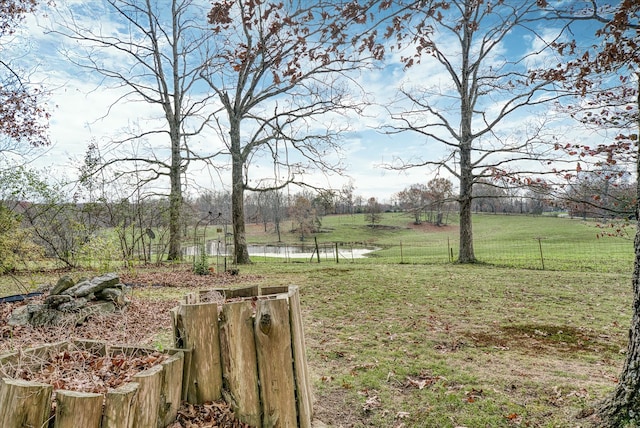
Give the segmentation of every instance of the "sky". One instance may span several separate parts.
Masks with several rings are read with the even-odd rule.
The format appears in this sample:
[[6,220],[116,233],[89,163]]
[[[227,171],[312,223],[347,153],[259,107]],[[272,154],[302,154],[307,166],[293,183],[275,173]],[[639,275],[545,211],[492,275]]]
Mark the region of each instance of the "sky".
[[[51,111],[50,135],[53,144],[38,156],[32,163],[33,167],[52,168],[54,176],[73,177],[90,142],[104,143],[129,128],[156,128],[159,112],[138,101],[119,102],[113,109],[114,102],[122,96],[124,90],[104,81],[101,77],[74,66],[62,55],[63,50],[80,56],[83,52],[74,46],[74,42],[48,31],[52,26],[51,19],[65,12],[68,5],[87,26],[99,27],[107,34],[121,34],[122,23],[114,20],[105,3],[99,0],[70,0],[56,2],[55,11],[41,11],[27,18],[19,36],[23,42],[15,43],[13,52],[32,72],[31,80],[40,81],[50,91],[49,104]],[[383,166],[402,160],[435,160],[447,154],[445,147],[416,133],[410,132],[387,134],[379,128],[392,122],[385,106],[390,106],[397,111],[408,108],[409,104],[404,100],[392,104],[392,100],[398,100],[398,88],[403,87],[411,92],[413,88],[435,88],[440,92],[443,115],[447,106],[442,104],[451,88],[451,80],[436,61],[425,59],[421,64],[404,70],[399,58],[406,52],[389,52],[383,67],[352,76],[379,105],[371,105],[362,116],[351,116],[348,122],[348,132],[343,135],[342,148],[345,176],[317,174],[310,175],[305,179],[317,186],[338,189],[351,182],[355,187],[355,194],[364,198],[375,197],[381,201],[390,202],[396,193],[416,183],[424,184],[435,175],[435,170],[427,168],[417,168],[401,171],[391,170]],[[495,50],[492,60],[497,66],[506,59],[518,57],[527,52],[534,52],[541,47],[541,40],[526,33],[513,32]],[[197,184],[198,189],[229,190],[228,172],[217,173],[193,168],[190,173],[190,183]],[[503,124],[503,134],[521,138],[526,124],[540,119],[540,111],[525,111]],[[209,133],[196,138],[191,144],[196,149],[205,152],[216,145],[217,135]],[[448,53],[460,50],[445,33],[438,40]],[[574,138],[579,139],[602,137],[573,126]],[[496,99],[494,104],[481,106],[489,112],[494,111],[502,105],[502,99]],[[539,28],[541,38],[551,37],[553,28]],[[107,59],[116,67],[122,59],[116,56]],[[541,55],[530,57],[537,61],[554,60]],[[567,138],[566,128],[559,127],[557,131]]]

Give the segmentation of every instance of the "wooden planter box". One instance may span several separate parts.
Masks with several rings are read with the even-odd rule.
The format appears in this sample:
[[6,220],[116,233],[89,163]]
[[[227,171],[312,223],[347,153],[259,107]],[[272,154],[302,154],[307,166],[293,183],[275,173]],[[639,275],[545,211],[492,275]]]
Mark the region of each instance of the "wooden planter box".
[[180,306],[172,310],[175,343],[177,348],[191,349],[192,353],[183,386],[183,396],[189,403],[198,404],[223,398],[232,408],[237,418],[241,421],[255,427],[311,427],[312,415],[312,393],[309,380],[298,286],[262,288],[252,287],[230,290],[216,290],[227,300],[222,303],[201,301],[209,291],[188,294]]
[[[128,346],[108,346],[104,343],[95,341],[75,341],[51,344],[0,356],[0,427],[9,428],[30,426],[37,427],[48,426],[48,420],[53,416],[53,427],[58,428],[132,428],[150,428],[165,427],[174,421],[180,406],[185,352],[181,350],[168,350],[169,358],[156,365],[133,376],[132,381],[104,394],[71,391],[62,389],[54,390],[52,385],[11,378],[19,367],[28,367],[32,370],[36,370],[52,356],[66,350],[75,349],[84,349],[103,356],[122,354],[130,356],[147,355],[155,350],[149,348]],[[52,397],[55,391],[55,411],[52,416]]]

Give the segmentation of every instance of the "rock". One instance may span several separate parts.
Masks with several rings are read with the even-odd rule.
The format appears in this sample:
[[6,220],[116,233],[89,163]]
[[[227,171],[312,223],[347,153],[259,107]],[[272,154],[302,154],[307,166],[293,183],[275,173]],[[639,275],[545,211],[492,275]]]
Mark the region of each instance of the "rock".
[[125,298],[124,293],[120,289],[114,288],[107,288],[95,294],[97,299],[102,300],[113,302],[117,307],[123,307],[125,304]]
[[74,286],[75,284],[72,278],[68,275],[65,275],[60,278],[55,286],[51,289],[50,294],[51,295],[55,295],[60,294],[66,290]]
[[91,281],[83,281],[70,288],[65,291],[65,294],[69,294],[78,297],[83,297],[97,293],[102,290],[113,287],[119,284],[120,280],[117,274],[113,273],[109,273],[92,279]]
[[57,309],[64,312],[70,312],[77,311],[81,309],[87,305],[88,300],[84,298],[76,298],[78,299],[73,299],[65,303],[59,305]]
[[63,294],[53,294],[44,299],[45,304],[50,308],[56,308],[60,305],[71,301],[72,300],[72,296]]
[[7,321],[8,325],[13,326],[24,326],[29,324],[31,317],[32,313],[29,311],[26,305],[17,308],[13,310],[10,316]]
[[76,318],[74,323],[77,325],[81,324],[86,321],[87,318],[94,315],[98,315],[103,314],[112,313],[116,311],[116,306],[111,302],[101,302],[89,305],[82,308],[78,313],[74,314]]
[[91,284],[89,280],[81,280],[73,286],[65,290],[63,293],[64,294],[72,296],[76,296],[76,293],[80,288],[85,287],[85,288],[90,286]]
[[45,299],[43,304],[33,304],[21,306],[14,310],[7,321],[10,326],[22,326],[30,324],[36,327],[51,325],[75,325],[83,323],[90,316],[96,314],[115,312],[117,308],[122,308],[128,303],[126,297],[126,287],[120,283],[119,277],[114,272],[102,276],[96,277],[91,280],[81,280],[74,284],[73,280],[68,276],[63,276]]
[[55,309],[43,308],[33,313],[30,319],[29,323],[35,327],[41,327],[45,326],[56,325],[59,323],[63,313]]

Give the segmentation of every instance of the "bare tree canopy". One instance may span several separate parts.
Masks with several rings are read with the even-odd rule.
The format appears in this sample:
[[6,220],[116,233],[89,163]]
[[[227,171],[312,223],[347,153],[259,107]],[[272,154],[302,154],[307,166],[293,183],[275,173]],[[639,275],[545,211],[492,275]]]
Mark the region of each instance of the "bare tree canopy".
[[[540,144],[547,140],[542,134],[547,120],[541,107],[563,96],[558,84],[542,73],[550,63],[555,65],[558,60],[549,43],[562,36],[564,28],[560,24],[554,33],[550,27],[543,34],[536,32],[545,18],[537,4],[531,1],[485,2],[458,0],[460,1],[383,2],[390,12],[386,36],[392,49],[397,49],[408,76],[400,88],[398,100],[388,109],[395,122],[385,128],[388,133],[411,132],[424,140],[424,155],[410,159],[399,159],[386,166],[393,169],[428,168],[451,176],[458,180],[460,215],[460,240],[458,262],[465,263],[475,262],[471,216],[474,183],[484,180],[532,172],[531,168],[512,166],[523,161],[542,158],[548,146]],[[421,72],[440,77],[421,76]]]
[[173,0],[169,3],[152,0],[141,1],[105,0],[105,11],[116,23],[111,27],[95,26],[94,10],[88,10],[81,5],[73,4],[56,16],[53,31],[74,42],[73,48],[67,50],[66,57],[77,65],[106,79],[104,83],[111,84],[120,97],[109,110],[116,111],[118,103],[142,102],[148,106],[140,111],[140,120],[147,120],[142,126],[133,126],[123,138],[114,138],[99,150],[94,146],[91,150],[100,157],[94,164],[94,169],[84,171],[89,175],[97,169],[116,165],[118,175],[133,174],[141,185],[160,179],[168,181],[170,186],[169,199],[169,259],[181,258],[181,214],[183,199],[184,177],[192,161],[212,159],[216,153],[203,154],[194,149],[194,140],[204,128],[211,115],[208,96],[198,86],[204,55],[208,51],[209,33],[203,16],[206,12],[198,2],[190,0]]
[[282,1],[223,0],[214,2],[208,16],[215,42],[203,74],[222,107],[216,123],[219,136],[224,141],[232,165],[232,221],[234,229],[234,258],[237,263],[249,263],[245,234],[243,196],[245,191],[277,190],[293,183],[301,183],[305,174],[313,169],[337,172],[341,169],[338,143],[341,132],[348,127],[342,114],[359,106],[350,93],[355,85],[344,80],[345,73],[363,67],[364,60],[350,42],[348,34],[349,26],[354,20],[346,5],[318,0],[308,2]]

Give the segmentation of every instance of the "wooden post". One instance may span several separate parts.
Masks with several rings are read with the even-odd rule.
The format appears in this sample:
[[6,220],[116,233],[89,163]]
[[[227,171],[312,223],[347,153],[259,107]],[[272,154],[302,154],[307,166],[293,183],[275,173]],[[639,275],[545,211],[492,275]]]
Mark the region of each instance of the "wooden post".
[[317,261],[319,264],[321,260],[320,258],[319,245],[318,247],[317,237],[314,237],[315,247],[315,249],[317,257]]
[[135,400],[135,408],[133,416],[133,427],[138,428],[157,428],[161,392],[163,377],[163,372],[161,364],[150,368],[133,376],[131,379],[139,384]]
[[289,292],[289,286],[266,286],[261,288],[260,293],[262,296],[278,294],[287,293]]
[[188,403],[201,404],[207,401],[214,401],[221,398],[222,380],[217,303],[201,303],[191,305],[181,304],[174,313],[174,331],[176,347],[181,348],[191,349],[191,358],[189,372],[189,378],[186,393]]
[[163,373],[163,381],[161,391],[161,406],[159,412],[159,421],[162,427],[170,425],[176,418],[181,403],[183,374],[184,352],[177,352],[162,363]]
[[0,413],[0,427],[5,428],[39,427],[46,426],[51,410],[51,396],[53,388],[51,385],[14,379],[5,378],[0,381]]
[[0,356],[0,379],[5,377],[10,378],[14,377],[16,367],[20,356],[18,352],[12,352]]
[[290,320],[292,341],[295,378],[298,412],[299,428],[310,428],[313,417],[313,400],[312,391],[308,375],[308,368],[302,318],[300,308],[300,300],[298,287],[292,286],[289,292]]
[[259,375],[260,379],[260,393],[263,405],[263,427],[297,428],[297,415],[295,401],[294,383],[288,303],[286,299],[258,300],[255,322],[255,334]]
[[100,428],[102,413],[103,395],[98,393],[90,393],[62,390],[56,390],[56,407],[54,424],[54,428],[74,428],[78,427],[89,428]]
[[259,292],[259,287],[256,285],[250,286],[238,288],[230,289],[216,289],[212,290],[220,293],[227,299],[245,297],[251,297],[258,296]]
[[233,303],[228,303],[223,306],[220,327],[221,349],[225,399],[231,406],[240,421],[255,427],[261,427],[261,407],[258,386],[258,371],[254,333],[254,322],[252,301],[241,301]]
[[103,414],[101,428],[134,428],[134,413],[135,399],[139,384],[135,382],[130,382],[110,391],[106,394]]

